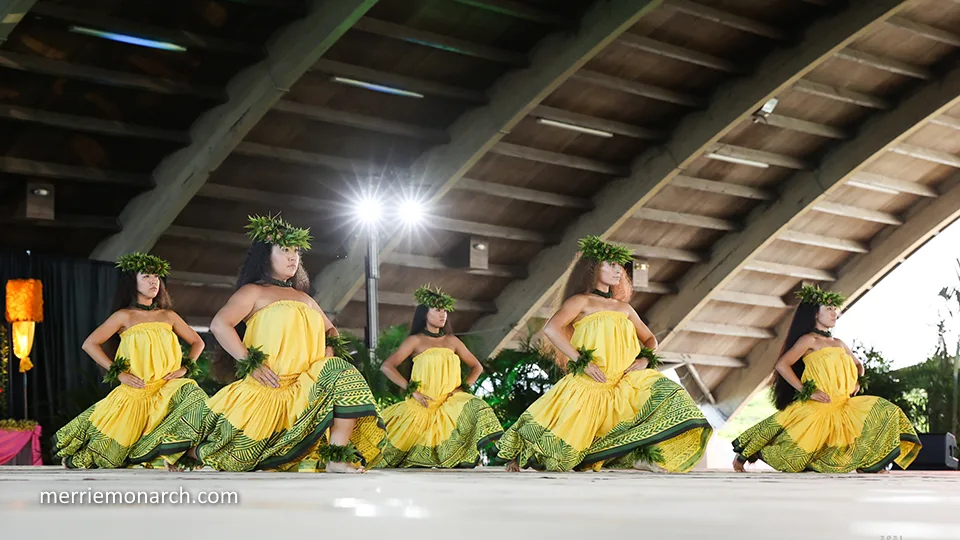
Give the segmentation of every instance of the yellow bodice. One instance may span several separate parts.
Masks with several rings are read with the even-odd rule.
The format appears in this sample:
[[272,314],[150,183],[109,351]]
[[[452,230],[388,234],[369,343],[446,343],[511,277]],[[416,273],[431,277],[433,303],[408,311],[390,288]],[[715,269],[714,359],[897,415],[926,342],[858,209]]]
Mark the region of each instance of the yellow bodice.
[[848,398],[855,389],[858,377],[858,371],[854,361],[842,347],[827,347],[808,354],[803,357],[804,370],[800,381],[813,380],[818,389],[826,393],[835,401],[839,398]]
[[182,352],[177,336],[173,331],[171,324],[164,322],[147,322],[133,325],[120,334],[120,344],[116,356],[127,358],[130,362],[129,372],[133,375],[148,383],[162,380],[164,376],[181,368]]
[[624,313],[612,311],[601,311],[585,316],[574,324],[574,331],[571,341],[574,348],[594,349],[594,363],[609,377],[619,377],[635,360],[641,349],[635,326]]
[[265,364],[280,376],[296,375],[305,371],[312,362],[325,357],[325,329],[322,315],[303,302],[291,300],[281,300],[269,304],[255,313],[247,320],[243,342],[246,347],[260,347],[262,351],[268,355]]
[[413,358],[413,367],[411,375],[411,380],[420,382],[419,392],[434,399],[441,399],[461,385],[461,361],[459,357],[451,348],[428,348]]

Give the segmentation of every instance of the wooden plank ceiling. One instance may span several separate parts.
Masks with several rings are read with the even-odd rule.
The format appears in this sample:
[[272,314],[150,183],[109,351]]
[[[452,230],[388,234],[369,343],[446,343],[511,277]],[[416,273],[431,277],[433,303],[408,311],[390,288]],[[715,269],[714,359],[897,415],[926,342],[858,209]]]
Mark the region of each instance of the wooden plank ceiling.
[[[383,258],[381,322],[385,325],[409,320],[414,287],[430,281],[460,299],[453,325],[484,336],[486,353],[516,341],[555,307],[555,292],[568,270],[578,236],[596,233],[630,245],[649,269],[649,285],[637,290],[632,302],[654,330],[685,384],[696,397],[729,415],[770,373],[794,288],[802,281],[824,283],[856,298],[960,213],[959,61],[960,3],[934,0],[794,0],[650,1],[383,0],[345,4],[333,16],[321,2],[104,0],[90,1],[13,2],[7,11],[27,14],[0,28],[0,205],[6,217],[0,240],[4,247],[108,258],[117,250],[148,249],[170,260],[176,272],[169,282],[180,312],[202,326],[228,297],[248,244],[241,233],[247,214],[272,212],[312,229],[316,247],[305,258],[318,298],[344,328],[363,328],[362,249],[348,206],[371,181],[394,200],[413,181],[434,203],[425,228],[400,234],[391,216]],[[48,185],[56,201],[55,219],[26,219],[15,212],[26,190]],[[489,269],[453,268],[449,254],[473,236],[488,245]],[[184,51],[155,50],[92,37],[78,27],[145,36],[179,45]],[[403,91],[359,88],[357,80]],[[772,113],[760,108],[775,97]]]

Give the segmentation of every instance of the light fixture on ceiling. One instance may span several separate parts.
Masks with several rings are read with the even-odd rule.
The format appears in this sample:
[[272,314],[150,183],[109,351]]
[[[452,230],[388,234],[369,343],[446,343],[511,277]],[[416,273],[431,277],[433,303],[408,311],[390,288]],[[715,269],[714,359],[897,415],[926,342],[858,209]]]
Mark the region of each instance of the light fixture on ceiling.
[[763,162],[742,158],[735,157],[713,152],[706,154],[707,158],[721,161],[764,169],[769,168],[769,164]]
[[100,30],[82,26],[70,25],[69,31],[75,33],[109,40],[138,46],[176,52],[185,52],[187,48],[174,43],[112,32]]
[[597,136],[607,138],[613,137],[613,133],[601,130],[586,127],[544,118],[540,118],[536,121],[541,124],[568,130]]
[[476,242],[478,243],[474,243],[472,247],[477,250],[480,251],[485,251],[487,248],[487,244],[482,242]]
[[48,189],[44,188],[36,188],[32,190],[33,194],[40,197],[46,197],[50,195],[50,191]]
[[334,76],[331,80],[338,83],[365,89],[388,94],[414,98],[421,99],[425,96],[419,93],[392,87],[346,77]]
[[848,187],[849,186],[876,192],[893,195],[898,195],[901,193],[899,191],[886,187],[873,184],[865,183],[855,180],[851,180],[847,182]]

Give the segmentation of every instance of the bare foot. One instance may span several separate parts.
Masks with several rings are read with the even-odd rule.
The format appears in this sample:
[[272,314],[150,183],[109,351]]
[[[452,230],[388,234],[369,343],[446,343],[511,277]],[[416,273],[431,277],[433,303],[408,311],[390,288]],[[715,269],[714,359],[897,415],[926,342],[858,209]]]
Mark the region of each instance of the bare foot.
[[182,472],[186,469],[184,467],[176,463],[171,463],[164,460],[164,464],[167,472]]
[[738,472],[742,473],[746,472],[744,467],[744,463],[740,461],[738,457],[735,457],[732,464],[734,472]]
[[520,472],[520,468],[517,460],[512,460],[505,465],[505,471],[513,473]]
[[331,462],[326,464],[325,471],[329,473],[350,474],[356,474],[365,472],[364,468],[358,468],[350,464],[342,462]]
[[67,465],[67,458],[65,457],[61,459],[61,464],[63,468],[67,469],[69,468]]

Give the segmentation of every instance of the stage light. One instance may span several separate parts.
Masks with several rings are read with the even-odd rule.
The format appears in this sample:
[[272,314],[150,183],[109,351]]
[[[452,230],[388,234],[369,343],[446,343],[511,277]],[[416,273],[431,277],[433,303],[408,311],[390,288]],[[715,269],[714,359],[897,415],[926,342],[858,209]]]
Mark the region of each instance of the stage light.
[[591,128],[574,124],[543,118],[539,118],[538,123],[567,130],[606,138],[610,138],[614,136],[611,132]]
[[705,157],[715,160],[765,169],[769,168],[769,164],[763,162],[721,154],[714,152],[706,154]]
[[399,202],[398,211],[400,220],[407,226],[415,226],[419,225],[425,220],[426,214],[426,206],[423,200],[412,198],[404,198]]
[[419,93],[361,80],[344,77],[334,76],[331,80],[338,83],[365,89],[373,91],[395,95],[420,99],[424,98],[424,95]]
[[379,222],[382,216],[382,203],[377,197],[370,195],[365,195],[356,202],[354,209],[355,216],[363,223],[367,225],[373,225]]
[[80,26],[70,26],[69,31],[80,34],[114,41],[129,44],[168,51],[183,52],[187,50],[185,47],[173,43],[106,31]]

